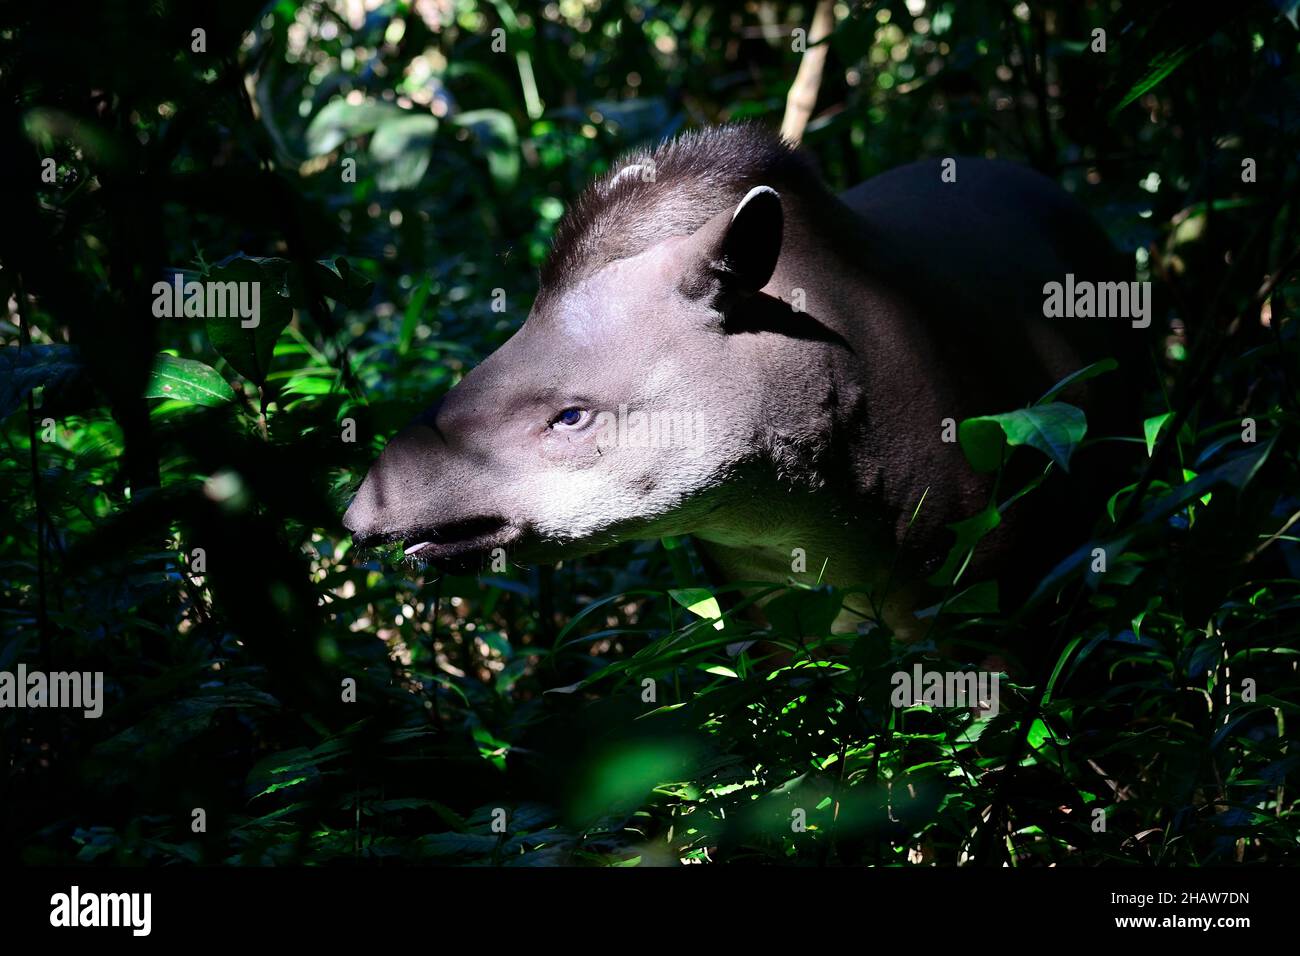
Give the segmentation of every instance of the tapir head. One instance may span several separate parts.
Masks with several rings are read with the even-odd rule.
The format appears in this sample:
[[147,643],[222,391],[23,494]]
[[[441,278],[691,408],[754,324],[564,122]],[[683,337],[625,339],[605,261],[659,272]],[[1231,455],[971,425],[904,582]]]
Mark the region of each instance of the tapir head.
[[359,546],[399,542],[414,559],[445,560],[501,548],[522,561],[548,560],[603,548],[622,540],[691,532],[706,515],[722,506],[733,477],[752,458],[763,424],[754,371],[736,354],[729,323],[770,280],[781,252],[783,218],[781,200],[774,189],[758,185],[688,235],[670,236],[631,255],[604,262],[542,292],[522,329],[388,444],[366,477],[343,521]]

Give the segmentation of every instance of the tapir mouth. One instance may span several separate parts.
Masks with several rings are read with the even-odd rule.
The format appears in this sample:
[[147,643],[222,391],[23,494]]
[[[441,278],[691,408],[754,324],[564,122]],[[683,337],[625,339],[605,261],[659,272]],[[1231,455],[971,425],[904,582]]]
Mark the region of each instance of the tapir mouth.
[[408,534],[403,541],[405,557],[419,561],[444,561],[483,553],[497,547],[504,547],[520,537],[520,531],[501,517],[476,517],[446,524]]
[[370,547],[378,544],[401,542],[405,557],[416,561],[439,562],[484,553],[496,547],[507,547],[522,536],[522,531],[503,518],[496,516],[482,516],[426,527],[388,532],[358,541],[354,538],[354,544],[360,547]]

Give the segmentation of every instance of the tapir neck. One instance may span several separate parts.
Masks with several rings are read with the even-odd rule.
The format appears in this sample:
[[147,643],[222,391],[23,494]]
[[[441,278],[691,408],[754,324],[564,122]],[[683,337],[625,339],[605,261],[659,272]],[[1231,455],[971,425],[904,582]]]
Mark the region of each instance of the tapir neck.
[[[784,540],[742,544],[730,544],[706,540],[700,542],[707,560],[716,574],[729,581],[774,584],[793,582],[806,585],[835,584],[867,589],[871,595],[859,589],[844,595],[842,609],[834,623],[835,632],[858,630],[866,622],[884,622],[899,639],[912,640],[920,637],[922,628],[913,614],[917,606],[916,594],[907,580],[891,577],[889,568],[865,560],[867,549],[856,545],[851,534],[821,536],[814,530],[806,535],[783,535]],[[832,560],[838,572],[831,581]]]
[[940,419],[930,383],[916,378],[914,361],[924,343],[913,344],[906,299],[862,266],[875,242],[868,224],[832,196],[821,200],[783,197],[786,219],[781,259],[763,293],[788,305],[790,330],[737,337],[738,368],[762,369],[771,403],[765,410],[767,460],[765,474],[747,478],[747,499],[718,510],[695,534],[715,568],[730,581],[825,583],[848,587],[866,587],[884,599],[880,604],[861,595],[849,599],[836,629],[882,615],[899,636],[913,636],[912,596],[903,592],[905,577],[894,560],[904,512],[915,506],[897,480],[913,478],[888,464],[888,449],[897,443],[896,428],[919,428],[916,413]]

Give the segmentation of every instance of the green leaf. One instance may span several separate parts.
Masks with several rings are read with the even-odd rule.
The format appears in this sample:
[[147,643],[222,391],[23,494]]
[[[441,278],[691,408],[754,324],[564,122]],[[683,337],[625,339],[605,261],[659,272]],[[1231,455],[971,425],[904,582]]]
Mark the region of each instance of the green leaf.
[[299,374],[295,374],[282,389],[282,395],[302,395],[309,396],[330,394],[338,388],[338,373],[331,369],[325,370],[313,369]]
[[260,793],[256,794],[254,798],[270,794],[306,782],[309,778],[305,774],[294,778],[274,783],[267,787]]
[[692,613],[701,618],[715,622],[715,628],[721,629],[723,625],[721,608],[715,596],[705,588],[686,588],[684,589],[672,589],[668,592],[673,599]]
[[1059,656],[1047,683],[1043,697],[1043,704],[1050,702],[1055,688],[1059,678],[1075,649],[1082,643],[1086,636],[1084,633],[1074,636]]
[[956,535],[956,541],[949,553],[942,567],[927,580],[930,584],[941,587],[945,587],[955,582],[969,557],[980,540],[1001,523],[1001,515],[995,504],[990,504],[982,511],[970,518],[948,525]]
[[1197,48],[1199,44],[1180,47],[1158,54],[1152,61],[1147,71],[1124,96],[1117,105],[1110,110],[1109,116],[1112,120],[1123,109],[1160,83],[1179,67]]
[[398,349],[398,355],[405,355],[409,352],[414,336],[415,331],[430,294],[432,285],[432,281],[429,276],[425,276],[410,297],[404,314],[399,336]]
[[1130,533],[1109,539],[1089,541],[1081,546],[1061,561],[1040,582],[1027,602],[1027,606],[1032,606],[1057,591],[1068,581],[1087,572],[1094,558],[1094,551],[1099,548],[1109,555],[1117,557],[1122,554],[1133,537]]
[[453,121],[458,125],[473,131],[481,149],[486,155],[490,173],[499,192],[509,191],[516,185],[520,169],[520,152],[518,135],[513,119],[504,111],[493,109],[480,109],[460,113]]
[[1071,374],[1057,383],[1033,404],[1042,405],[1050,402],[1060,393],[1071,386],[1088,380],[1118,368],[1118,362],[1112,358],[1107,358],[1091,364]]
[[700,579],[700,574],[694,570],[689,552],[681,539],[671,536],[661,538],[661,543],[666,552],[674,583],[683,588],[690,587],[693,582]]
[[982,614],[997,613],[999,606],[998,581],[992,580],[980,582],[964,590],[945,603],[944,613]]
[[712,665],[708,666],[700,666],[704,672],[717,676],[732,678],[738,678],[738,673],[732,668],[721,665]]
[[313,118],[306,131],[306,144],[310,156],[319,156],[329,152],[348,139],[371,133],[386,120],[403,114],[401,108],[393,104],[370,100],[359,103],[349,103],[346,99],[338,98],[326,104]]
[[328,297],[352,309],[360,309],[367,305],[373,292],[374,281],[355,269],[344,257],[337,257],[332,261],[324,260],[314,263],[312,267],[321,292]]
[[814,637],[828,635],[842,608],[843,594],[836,589],[827,586],[810,589],[793,588],[774,598],[763,607],[763,613],[779,633],[794,637]]
[[1011,446],[1026,445],[1039,449],[1067,472],[1073,451],[1086,433],[1087,425],[1084,413],[1072,405],[1054,402],[1002,414],[965,419],[959,426],[958,439],[966,456],[977,471],[992,472],[1000,466],[1003,456],[1003,439]]
[[419,184],[430,164],[434,139],[438,126],[438,119],[431,114],[403,113],[387,119],[376,129],[369,145],[369,153],[378,165],[375,175],[375,183],[382,191],[394,191],[412,188]]
[[167,398],[210,407],[215,407],[235,400],[236,396],[232,388],[216,370],[205,364],[195,360],[180,358],[166,354],[158,354],[155,359],[146,382],[144,398]]
[[218,268],[224,268],[236,261],[252,262],[260,269],[262,286],[260,292],[262,300],[271,294],[286,300],[293,309],[311,309],[316,296],[322,295],[356,310],[367,305],[373,291],[374,282],[355,268],[343,256],[308,263],[306,274],[298,263],[282,257],[257,257],[237,255],[218,263]]
[[[1115,492],[1109,499],[1107,503],[1107,513],[1112,521],[1116,521],[1118,509],[1121,499],[1138,488],[1138,482],[1133,482]],[[1148,494],[1168,490],[1169,486],[1165,481],[1153,480],[1148,487]]]
[[1151,417],[1144,420],[1143,427],[1146,449],[1149,457],[1153,454],[1154,446],[1165,423],[1173,417],[1173,412],[1167,412],[1162,414]]
[[292,317],[293,309],[289,299],[276,291],[278,284],[257,262],[245,257],[239,257],[213,269],[207,280],[221,282],[259,283],[258,325],[245,328],[239,315],[225,317],[209,316],[205,318],[205,329],[212,344],[237,372],[260,386],[266,380],[277,339]]

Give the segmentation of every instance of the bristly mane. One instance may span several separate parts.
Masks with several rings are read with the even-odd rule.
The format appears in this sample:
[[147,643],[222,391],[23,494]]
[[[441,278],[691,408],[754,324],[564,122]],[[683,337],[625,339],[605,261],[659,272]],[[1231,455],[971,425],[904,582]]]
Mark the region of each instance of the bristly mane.
[[[824,190],[812,161],[784,140],[753,123],[696,130],[663,142],[652,152],[643,148],[626,154],[602,177],[591,184],[571,206],[557,228],[550,256],[542,269],[538,302],[589,276],[608,263],[637,254],[668,237],[691,234],[718,213],[736,205],[753,186],[762,185],[805,193]],[[642,174],[646,168],[653,168],[653,182]]]

